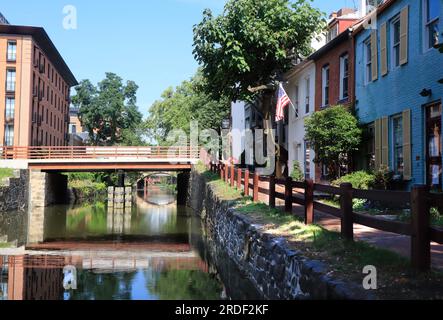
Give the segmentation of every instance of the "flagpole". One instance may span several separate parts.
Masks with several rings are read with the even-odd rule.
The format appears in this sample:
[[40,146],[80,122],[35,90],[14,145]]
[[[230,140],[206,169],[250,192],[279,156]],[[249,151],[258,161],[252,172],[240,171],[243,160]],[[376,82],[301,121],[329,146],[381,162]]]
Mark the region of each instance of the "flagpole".
[[284,91],[288,97],[289,102],[296,114],[296,117],[298,117],[298,112],[296,108],[292,102],[283,85],[281,81],[280,84],[279,84]]

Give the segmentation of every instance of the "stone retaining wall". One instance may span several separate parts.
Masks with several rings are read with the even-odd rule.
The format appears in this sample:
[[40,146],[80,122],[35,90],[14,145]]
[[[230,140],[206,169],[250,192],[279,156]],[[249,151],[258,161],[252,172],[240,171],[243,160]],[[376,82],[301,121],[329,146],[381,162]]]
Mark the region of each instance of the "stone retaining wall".
[[23,211],[27,208],[28,202],[28,170],[17,170],[16,176],[8,179],[5,179],[0,187],[0,212],[13,211]]
[[248,217],[237,212],[232,207],[232,203],[220,200],[201,175],[194,171],[191,175],[188,204],[199,214],[205,223],[209,245],[215,246],[213,252],[224,252],[236,263],[239,269],[253,284],[265,299],[369,299],[374,298],[358,284],[346,283],[336,280],[327,275],[328,271],[326,265],[318,261],[312,261],[303,256],[302,252],[290,249],[285,239],[277,238],[263,232],[261,225],[255,225]]

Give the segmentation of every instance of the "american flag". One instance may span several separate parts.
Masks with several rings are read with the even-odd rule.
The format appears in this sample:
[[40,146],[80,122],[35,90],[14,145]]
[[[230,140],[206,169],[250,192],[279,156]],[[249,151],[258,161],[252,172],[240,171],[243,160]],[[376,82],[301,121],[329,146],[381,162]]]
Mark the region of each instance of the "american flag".
[[276,110],[276,122],[278,122],[282,120],[284,120],[285,116],[284,115],[284,108],[288,106],[291,102],[289,98],[281,83],[279,85],[278,98]]

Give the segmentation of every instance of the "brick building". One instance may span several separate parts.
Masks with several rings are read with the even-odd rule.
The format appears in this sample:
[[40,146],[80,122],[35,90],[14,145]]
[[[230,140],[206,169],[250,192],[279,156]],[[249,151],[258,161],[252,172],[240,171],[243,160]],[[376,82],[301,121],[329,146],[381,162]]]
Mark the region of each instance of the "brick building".
[[68,144],[69,107],[70,103],[70,88],[78,82],[43,28],[0,24],[0,81],[6,85],[0,87],[0,145],[9,146],[63,146]]
[[[340,9],[337,13],[332,14],[328,25],[327,42],[324,46],[312,54],[309,58],[315,62],[315,111],[319,111],[330,106],[339,105],[343,105],[353,107],[355,102],[354,69],[354,41],[352,35],[353,26],[357,24],[360,20],[360,12],[350,9]],[[323,180],[328,178],[327,168],[317,165],[315,172],[315,176],[317,181]]]

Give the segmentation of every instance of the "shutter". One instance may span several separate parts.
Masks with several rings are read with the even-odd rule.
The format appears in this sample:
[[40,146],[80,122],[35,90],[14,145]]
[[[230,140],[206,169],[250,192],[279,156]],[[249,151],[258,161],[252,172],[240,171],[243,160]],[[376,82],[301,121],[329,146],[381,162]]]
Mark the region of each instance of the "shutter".
[[404,170],[403,174],[404,180],[412,180],[412,162],[411,155],[412,151],[411,146],[411,110],[409,109],[404,111],[403,112],[403,152],[404,166]]
[[400,65],[405,65],[408,61],[408,40],[409,18],[409,10],[407,5],[406,7],[402,9],[400,17]]
[[382,139],[381,134],[381,119],[376,119],[374,124],[375,130],[375,169],[378,170],[380,169],[381,163],[381,143]]
[[381,75],[384,76],[388,73],[387,56],[387,24],[385,23],[381,25],[380,34],[380,49],[381,69]]
[[371,34],[371,57],[372,77],[372,81],[374,81],[378,79],[378,54],[377,35],[377,31],[373,30]]
[[384,166],[389,167],[389,124],[388,117],[384,117],[381,119],[382,135],[381,133],[382,139],[382,143],[381,141],[382,149],[382,155],[381,164]]

